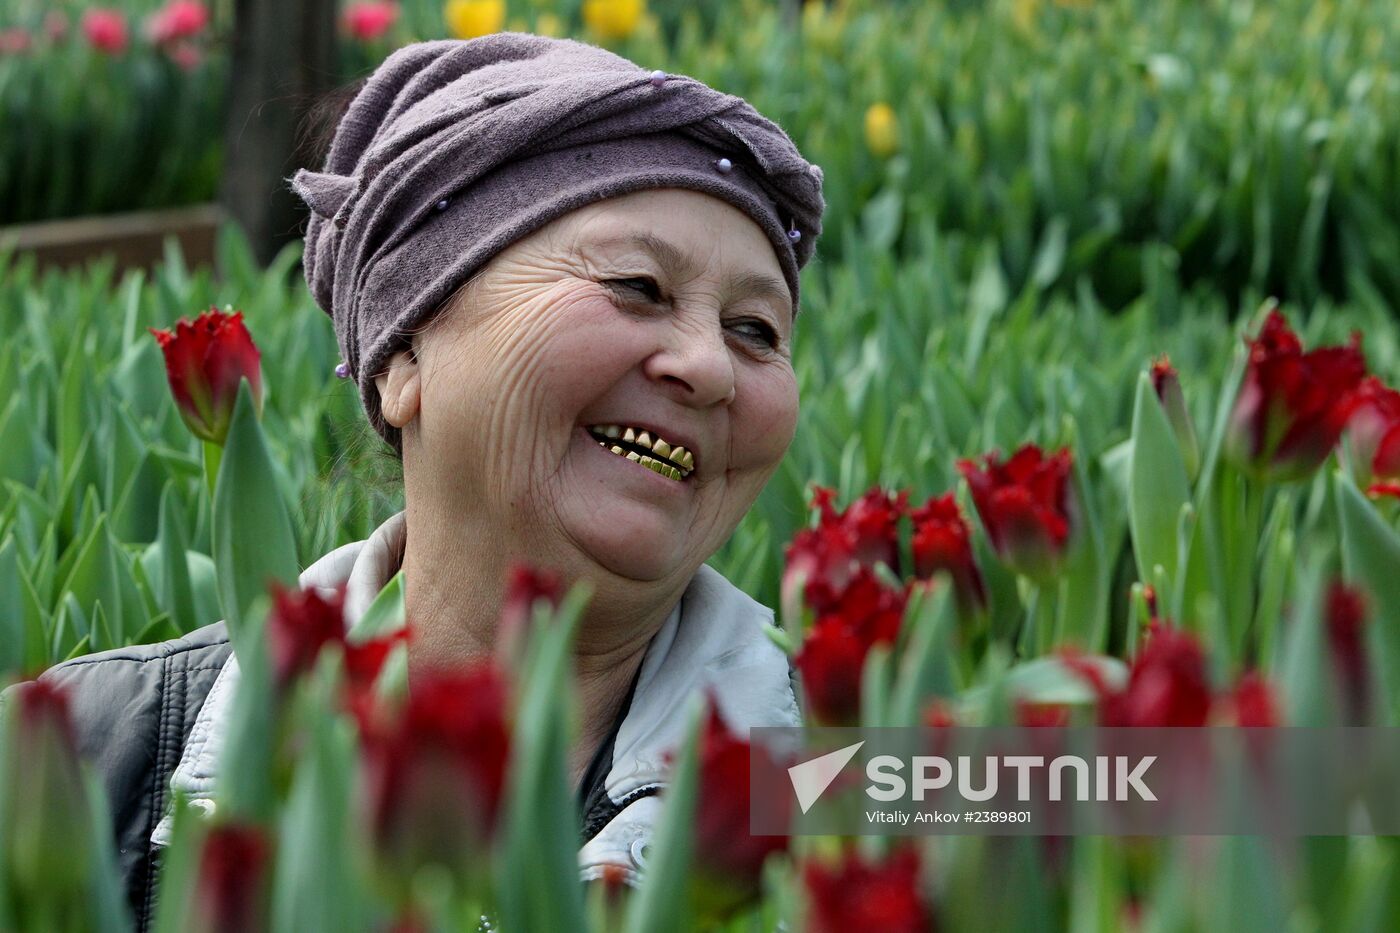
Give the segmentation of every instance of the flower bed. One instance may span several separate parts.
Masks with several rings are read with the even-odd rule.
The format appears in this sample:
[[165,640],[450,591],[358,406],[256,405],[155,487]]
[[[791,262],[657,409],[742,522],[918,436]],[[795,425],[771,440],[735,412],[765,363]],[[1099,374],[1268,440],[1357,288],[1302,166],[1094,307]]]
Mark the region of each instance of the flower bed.
[[[1363,885],[1391,864],[1385,841],[1359,836],[1310,847],[1308,859],[1281,864],[1258,839],[946,839],[847,848],[831,837],[778,837],[745,847],[747,743],[710,714],[679,755],[645,882],[634,896],[606,878],[584,891],[573,877],[576,830],[562,765],[570,698],[558,687],[582,599],[522,574],[513,618],[524,639],[492,665],[443,675],[400,706],[399,615],[387,598],[366,630],[345,633],[336,601],[262,594],[266,574],[288,580],[303,557],[365,534],[396,504],[346,465],[359,401],[335,376],[331,325],[285,277],[294,249],[263,275],[231,234],[219,242],[225,280],[169,263],[151,277],[112,282],[109,268],[39,281],[26,263],[0,284],[0,325],[19,338],[0,349],[0,477],[8,494],[0,513],[0,670],[29,671],[85,651],[168,636],[229,617],[246,678],[273,701],[239,710],[237,773],[213,822],[181,810],[162,891],[163,923],[208,925],[231,916],[318,918],[341,930],[413,923],[446,930],[486,912],[508,929],[672,929],[702,919],[730,929],[952,929],[1137,924],[1229,929],[1245,914],[1274,929],[1312,916],[1326,928],[1349,928],[1361,901],[1325,896],[1331,886]],[[789,459],[714,565],[781,613],[773,637],[793,651],[809,719],[832,723],[1164,726],[1386,724],[1397,712],[1400,533],[1396,516],[1397,328],[1384,305],[1350,304],[1312,316],[1254,301],[1238,308],[1171,284],[1111,316],[1089,296],[1010,295],[991,263],[970,283],[950,276],[948,251],[972,248],[947,238],[925,244],[928,262],[903,266],[866,244],[849,264],[813,268],[795,350],[803,416]],[[32,687],[17,695],[0,789],[0,845],[0,918],[22,927],[36,916],[84,925],[92,915],[116,916],[97,804],[65,744],[63,695]],[[211,304],[237,303],[245,316],[210,315],[192,359],[244,360],[201,391],[168,383],[156,330]],[[56,839],[72,871],[35,870]],[[409,831],[476,814],[447,836]],[[414,792],[449,780],[460,799]],[[238,399],[236,377],[262,374]]]

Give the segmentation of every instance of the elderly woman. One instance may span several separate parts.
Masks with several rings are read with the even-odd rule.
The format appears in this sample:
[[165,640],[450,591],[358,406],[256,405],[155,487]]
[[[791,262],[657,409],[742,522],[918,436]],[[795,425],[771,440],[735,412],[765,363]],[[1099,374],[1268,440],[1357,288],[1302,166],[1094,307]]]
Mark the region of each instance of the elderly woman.
[[[580,860],[586,878],[608,863],[640,867],[686,707],[698,691],[710,690],[731,727],[795,724],[799,717],[786,659],[762,633],[772,614],[704,564],[731,534],[783,458],[794,432],[799,400],[790,356],[801,268],[812,254],[824,205],[819,168],[804,161],[786,134],[745,102],[684,76],[645,70],[598,47],[508,32],[470,41],[421,43],[397,51],[366,82],[339,123],[324,171],[296,173],[292,186],[312,209],[304,265],[312,293],[333,320],[344,360],[336,372],[356,380],[370,422],[402,459],[406,508],[367,539],[335,550],[303,572],[302,586],[345,587],[352,622],[401,568],[413,626],[409,673],[491,653],[508,563],[517,558],[593,584],[595,595],[580,627],[575,659],[581,726],[570,760],[583,818]],[[100,766],[111,795],[122,863],[138,918],[149,919],[153,861],[168,838],[168,790],[181,787],[208,809],[238,670],[221,623],[163,645],[124,649],[69,662],[44,675],[71,688],[82,746]]]

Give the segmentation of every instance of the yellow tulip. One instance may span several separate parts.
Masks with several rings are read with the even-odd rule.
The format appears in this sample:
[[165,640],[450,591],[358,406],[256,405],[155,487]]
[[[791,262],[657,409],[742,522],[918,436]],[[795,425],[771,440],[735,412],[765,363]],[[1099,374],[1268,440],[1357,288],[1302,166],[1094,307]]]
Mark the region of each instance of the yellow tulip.
[[847,8],[842,4],[829,11],[821,0],[809,0],[802,8],[802,17],[801,31],[806,41],[815,48],[827,54],[838,54],[846,26]]
[[468,39],[500,31],[505,20],[506,6],[504,0],[448,0],[444,8],[444,20],[450,32],[457,38]]
[[551,12],[546,11],[538,14],[535,21],[534,34],[555,37],[561,36],[565,30],[563,24],[558,16]]
[[645,0],[585,0],[582,9],[583,20],[590,29],[602,37],[616,39],[626,38],[636,29],[645,11]]
[[897,120],[895,112],[887,103],[879,102],[870,106],[865,115],[865,131],[867,146],[874,155],[883,158],[890,156],[897,150],[899,145]]
[[1029,34],[1034,31],[1039,11],[1041,0],[1013,0],[1011,14],[1014,24],[1023,33]]

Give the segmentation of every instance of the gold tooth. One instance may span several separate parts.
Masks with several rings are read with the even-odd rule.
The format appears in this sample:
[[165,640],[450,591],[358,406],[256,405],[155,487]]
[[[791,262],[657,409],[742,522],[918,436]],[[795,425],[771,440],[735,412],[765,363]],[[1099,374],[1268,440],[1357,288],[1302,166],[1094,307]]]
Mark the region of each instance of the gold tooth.
[[683,459],[686,453],[686,448],[683,446],[676,446],[672,448],[669,456],[672,461],[678,464],[683,464]]
[[638,462],[645,466],[650,467],[657,462],[652,458],[642,454]]
[[607,425],[603,427],[602,432],[606,437],[615,439],[621,436],[622,430],[618,425]]
[[653,444],[653,440],[648,431],[643,431],[637,436],[636,443],[647,448],[651,448]]
[[628,426],[622,434],[622,440],[629,442],[636,442],[636,434],[632,428]]
[[619,446],[614,445],[609,449],[615,454],[624,454],[627,452]]
[[668,475],[674,480],[679,480],[682,478],[680,472],[673,467],[667,467]]
[[669,457],[672,453],[672,448],[668,443],[658,437],[653,444],[653,449],[656,454],[663,457]]
[[634,451],[630,451],[625,454],[626,458],[633,462],[640,462],[640,455]]
[[693,455],[690,451],[686,450],[684,454],[683,465],[689,469],[694,469],[694,459]]

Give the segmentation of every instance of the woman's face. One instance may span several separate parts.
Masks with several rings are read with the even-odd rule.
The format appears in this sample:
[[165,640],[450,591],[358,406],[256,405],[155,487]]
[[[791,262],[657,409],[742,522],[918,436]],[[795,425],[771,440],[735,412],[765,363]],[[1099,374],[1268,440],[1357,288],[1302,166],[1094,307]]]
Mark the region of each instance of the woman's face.
[[[468,518],[535,563],[585,575],[595,566],[638,582],[686,579],[726,541],[782,459],[794,434],[799,400],[790,356],[791,298],[773,249],[755,221],[718,198],[683,189],[651,189],[594,203],[562,217],[492,258],[467,300],[418,337],[416,365],[401,353],[392,365],[417,366],[417,406],[385,412],[392,422],[404,421],[405,476],[416,507]],[[670,451],[674,471],[644,466],[641,430],[692,457]]]

